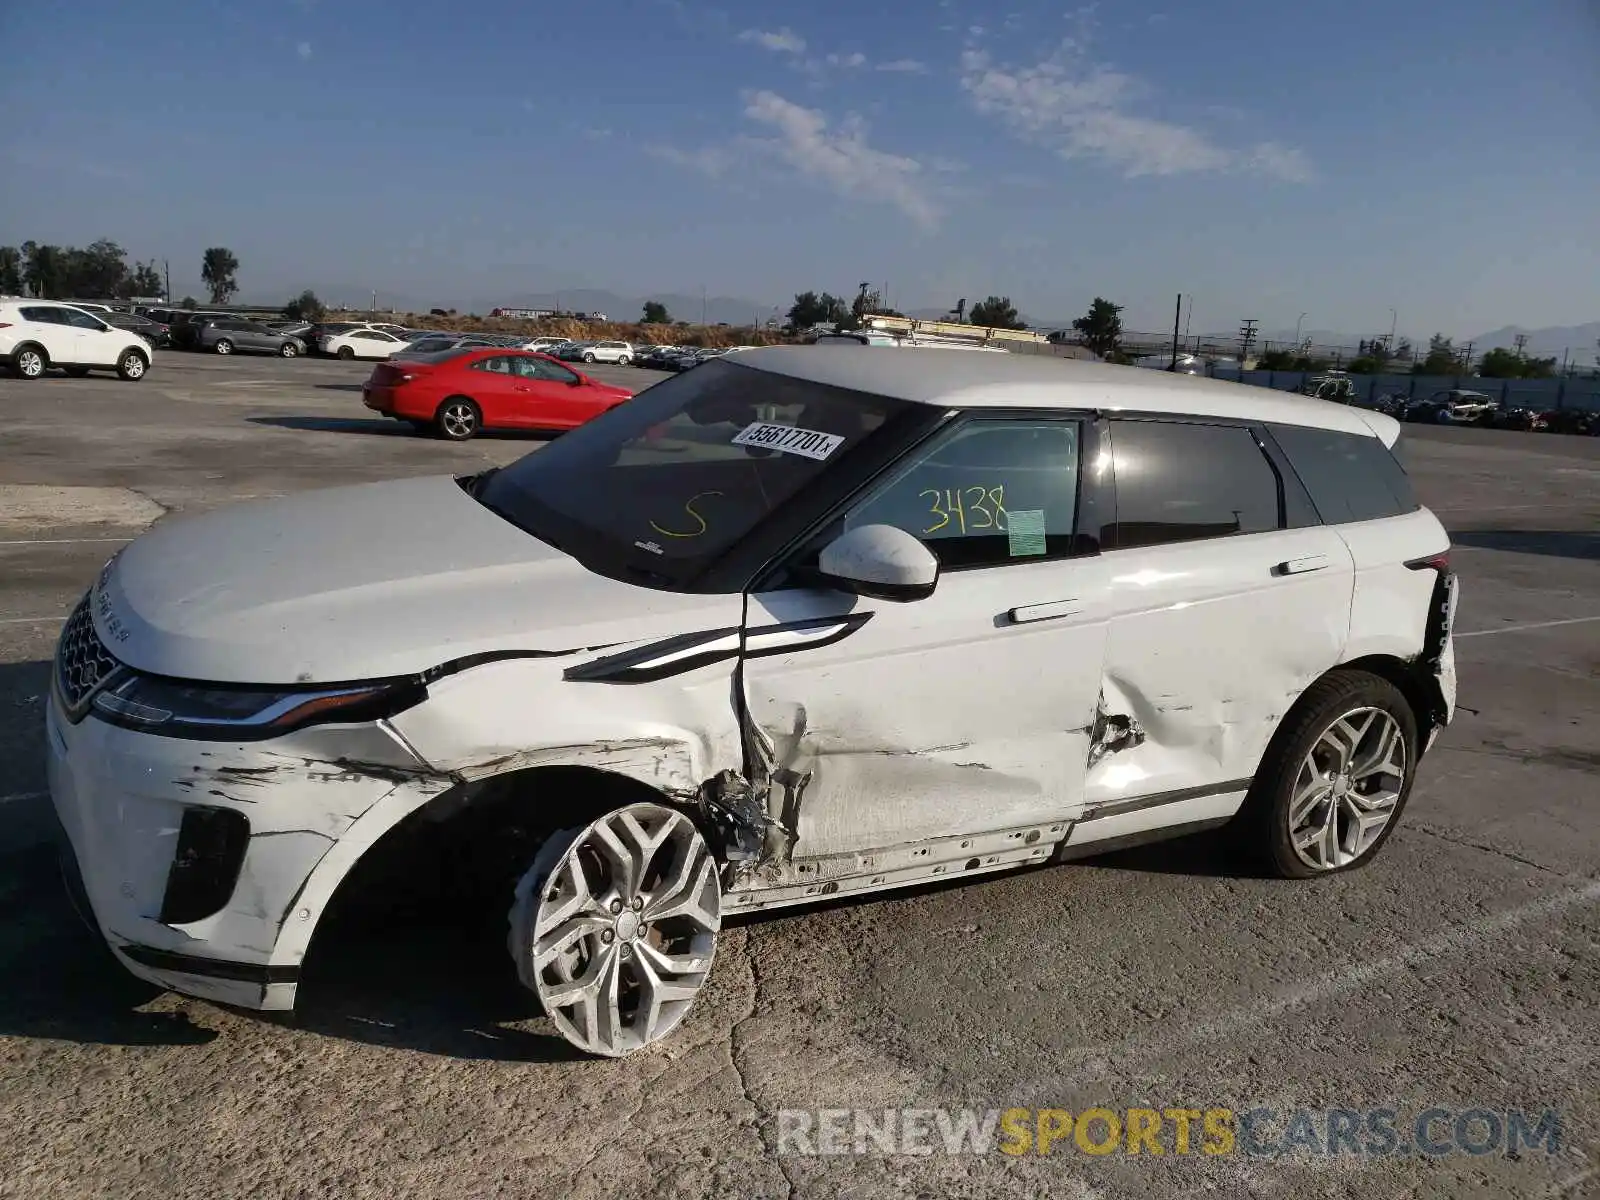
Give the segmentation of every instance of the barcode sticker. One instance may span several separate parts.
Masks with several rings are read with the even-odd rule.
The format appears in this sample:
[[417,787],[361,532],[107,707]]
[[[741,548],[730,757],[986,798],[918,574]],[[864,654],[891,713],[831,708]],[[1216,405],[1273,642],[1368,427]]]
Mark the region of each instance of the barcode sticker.
[[731,441],[736,445],[768,449],[802,456],[820,461],[828,458],[844,441],[843,436],[769,422],[756,422],[741,430]]

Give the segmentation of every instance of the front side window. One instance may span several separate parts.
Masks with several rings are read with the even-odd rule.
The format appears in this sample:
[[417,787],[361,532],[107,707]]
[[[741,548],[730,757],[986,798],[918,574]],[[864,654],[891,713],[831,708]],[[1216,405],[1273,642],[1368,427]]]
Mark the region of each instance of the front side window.
[[841,532],[867,524],[893,524],[922,540],[946,568],[992,566],[1072,553],[1078,494],[1080,426],[1073,420],[972,419],[937,435],[932,442],[913,451],[905,465],[846,517]]
[[926,411],[919,405],[727,364],[716,364],[660,383],[589,421],[543,449],[490,475],[477,495],[483,503],[526,530],[577,555],[677,583],[687,583],[836,470],[844,471],[851,454],[881,435],[889,424]]
[[503,375],[509,375],[513,373],[512,362],[510,358],[502,356],[492,356],[471,364],[471,369]]
[[79,329],[101,332],[108,331],[105,323],[87,313],[71,309],[61,309],[60,312],[63,323]]
[[1181,422],[1117,420],[1110,423],[1116,498],[1116,523],[1101,533],[1102,549],[1111,550],[1271,531],[1284,527],[1282,487],[1277,472],[1246,427]]

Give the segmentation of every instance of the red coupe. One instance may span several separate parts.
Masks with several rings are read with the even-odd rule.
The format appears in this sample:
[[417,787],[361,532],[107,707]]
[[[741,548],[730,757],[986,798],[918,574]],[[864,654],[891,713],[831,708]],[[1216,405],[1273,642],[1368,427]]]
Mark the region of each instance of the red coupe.
[[362,390],[366,407],[453,441],[467,440],[483,429],[567,430],[632,397],[630,389],[605,384],[540,353],[498,348],[473,348],[378,363]]

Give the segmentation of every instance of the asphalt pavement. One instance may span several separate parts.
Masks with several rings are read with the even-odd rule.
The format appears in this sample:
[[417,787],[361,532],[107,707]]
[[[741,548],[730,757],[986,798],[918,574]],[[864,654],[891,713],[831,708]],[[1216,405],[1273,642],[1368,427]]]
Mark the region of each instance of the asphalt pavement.
[[[415,435],[360,405],[368,365],[161,354],[146,381],[0,378],[0,1197],[1600,1196],[1600,439],[1407,426],[1402,451],[1424,498],[1450,527],[1462,583],[1458,720],[1426,761],[1402,826],[1365,871],[1304,884],[1241,875],[1216,835],[961,886],[767,917],[728,931],[705,997],[673,1039],[619,1063],[575,1058],[516,986],[502,950],[415,911],[319,943],[300,1011],[284,1019],[157,993],[121,975],[70,912],[47,849],[42,707],[61,620],[111,552],[167,513],[355,481],[504,464],[539,447],[538,439],[492,434],[461,445]],[[1050,1153],[825,1154],[827,1138],[788,1136],[839,1120],[818,1110],[1272,1110],[1250,1138],[1160,1153],[1089,1150],[1065,1134]],[[1451,1145],[1416,1145],[1417,1117],[1449,1143],[1462,1113],[1555,1114],[1555,1137],[1510,1151],[1479,1114]],[[1328,1112],[1392,1110],[1399,1135],[1390,1154],[1329,1145]],[[638,387],[660,377],[630,367],[593,372]]]

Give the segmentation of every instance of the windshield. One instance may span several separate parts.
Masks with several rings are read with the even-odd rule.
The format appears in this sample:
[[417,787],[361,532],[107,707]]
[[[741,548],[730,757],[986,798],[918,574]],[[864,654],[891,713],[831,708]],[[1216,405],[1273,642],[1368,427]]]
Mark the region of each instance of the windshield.
[[852,392],[724,362],[658,384],[489,477],[479,492],[479,500],[524,529],[582,558],[591,555],[670,583],[687,583],[891,420],[916,406],[898,400]]

